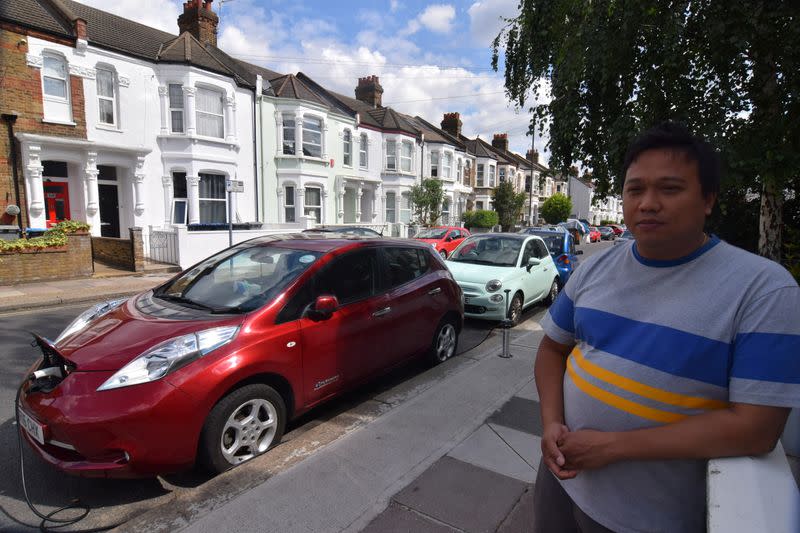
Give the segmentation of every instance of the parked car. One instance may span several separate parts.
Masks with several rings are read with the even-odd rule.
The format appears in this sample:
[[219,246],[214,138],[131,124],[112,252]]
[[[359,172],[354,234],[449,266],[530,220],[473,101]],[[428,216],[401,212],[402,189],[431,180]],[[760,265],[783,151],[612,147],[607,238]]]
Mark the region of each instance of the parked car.
[[616,237],[616,235],[612,228],[607,226],[602,226],[598,228],[601,234],[601,240],[611,240],[613,241]]
[[297,234],[263,237],[243,242],[204,260],[156,288],[133,297],[96,305],[76,318],[53,342],[36,336],[42,355],[29,371],[19,394],[19,411],[23,437],[43,460],[68,473],[101,477],[141,477],[182,470],[196,463],[218,473],[269,450],[280,441],[287,422],[317,405],[413,357],[424,356],[435,364],[455,355],[463,318],[462,293],[442,260],[426,245],[408,240],[347,240],[338,235]]
[[625,230],[614,242],[615,245],[631,240],[635,240],[633,235],[629,230]]
[[572,273],[579,264],[579,260],[578,255],[584,254],[582,250],[577,250],[575,240],[573,234],[560,228],[547,230],[541,229],[529,228],[519,231],[522,233],[537,235],[543,239],[558,270],[561,288],[566,283]]
[[440,254],[442,258],[447,258],[466,237],[470,236],[470,232],[466,229],[461,227],[445,226],[429,228],[423,230],[413,237],[416,239],[428,243]]
[[597,226],[591,226],[589,235],[590,237],[590,242],[594,243],[595,242],[599,242],[601,239],[601,234]]
[[304,233],[314,233],[312,232],[321,233],[319,232],[328,233],[333,232],[348,235],[367,237],[382,237],[382,234],[372,229],[364,227],[347,225],[325,225],[321,226],[318,226],[314,228],[303,230]]
[[608,227],[610,227],[613,231],[616,237],[620,236],[623,233],[624,229],[619,225],[615,224],[609,224]]
[[[463,289],[465,316],[489,320],[502,320],[508,317],[514,326],[519,323],[523,309],[542,300],[549,304],[554,301],[559,291],[559,275],[544,241],[537,235],[498,233],[488,233],[470,236],[455,250],[446,263],[456,281]],[[506,290],[510,301],[506,302]]]

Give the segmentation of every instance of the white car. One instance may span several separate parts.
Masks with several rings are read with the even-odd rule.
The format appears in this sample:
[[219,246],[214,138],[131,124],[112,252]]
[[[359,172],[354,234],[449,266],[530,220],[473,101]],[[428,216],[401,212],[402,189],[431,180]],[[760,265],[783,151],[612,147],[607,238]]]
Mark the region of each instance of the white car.
[[502,320],[508,317],[513,325],[518,324],[524,308],[544,300],[548,305],[554,301],[559,291],[559,274],[544,241],[536,235],[501,233],[476,234],[468,238],[451,254],[446,263],[456,281],[463,290],[465,301],[465,316],[489,320]]

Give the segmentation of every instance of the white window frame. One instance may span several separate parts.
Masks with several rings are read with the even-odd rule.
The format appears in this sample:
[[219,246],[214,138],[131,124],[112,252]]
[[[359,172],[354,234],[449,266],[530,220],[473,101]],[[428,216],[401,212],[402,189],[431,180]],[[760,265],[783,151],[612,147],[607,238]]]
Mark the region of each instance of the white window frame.
[[389,223],[393,223],[397,222],[397,194],[392,191],[386,193],[385,208],[385,222]]
[[431,158],[430,167],[430,177],[439,177],[439,172],[440,152],[437,150],[432,150],[430,153],[430,160]]
[[463,161],[460,157],[459,159],[458,157],[456,165],[456,170],[457,182],[460,183],[462,182],[463,172]]
[[[220,89],[202,86],[196,86],[196,107],[195,111],[196,119],[196,127],[197,135],[206,137],[223,139],[225,135],[225,116],[224,104],[225,92]],[[200,94],[203,93],[214,93],[214,95],[219,97],[220,106],[220,110],[219,114],[211,110],[201,109],[201,103],[203,99]],[[219,136],[215,133],[211,134],[201,131],[203,122],[200,119],[205,117],[215,118],[215,123],[219,121]]]
[[404,192],[400,194],[400,204],[398,209],[399,217],[399,221],[406,224],[410,224],[412,211],[411,206],[411,199],[410,192]]
[[506,179],[506,171],[505,167],[499,167],[498,172],[499,183],[504,183]]
[[485,164],[481,163],[478,163],[477,166],[476,183],[476,187],[484,187],[484,180]]
[[472,162],[469,158],[465,161],[465,165],[463,177],[463,184],[469,186],[471,185],[470,181],[471,177]]
[[[317,215],[315,218],[317,223],[322,223],[322,215],[323,193],[322,187],[314,185],[304,187],[305,194],[304,195],[305,200],[304,211],[304,216],[309,216],[315,213]],[[312,189],[315,189],[319,191],[319,204],[308,204],[309,195],[308,192]]]
[[[173,193],[172,210],[170,219],[173,224],[187,225],[188,217],[188,184],[186,181],[186,172],[181,170],[173,170],[171,173],[173,184],[172,195]],[[175,174],[182,174],[182,177],[187,188],[186,196],[175,197],[175,187],[174,185],[176,177],[181,177]],[[180,203],[184,204],[184,216],[182,222],[175,222],[176,205]]]
[[451,205],[449,197],[445,197],[442,202],[441,211],[441,219],[443,225],[450,225],[450,207]]
[[[185,105],[183,91],[183,85],[179,83],[172,83],[167,86],[170,128],[171,133],[177,133],[181,134],[185,133],[185,128],[184,111]],[[173,101],[173,87],[177,87],[176,101]],[[176,118],[179,117],[180,129],[175,129]]]
[[[414,150],[412,141],[402,140],[400,146],[400,172],[411,173],[415,170],[414,169],[413,160]],[[404,148],[409,147],[409,156],[404,155]],[[403,168],[407,166],[409,168]]]
[[296,222],[296,186],[292,183],[284,185],[284,210],[285,222]]
[[[281,115],[281,145],[279,153],[286,155],[296,155],[297,145],[296,137],[295,116],[291,113],[283,112]],[[287,141],[287,131],[291,133],[292,140]],[[291,142],[291,148],[287,152],[287,142]]]
[[452,161],[453,157],[451,152],[443,152],[442,163],[442,178],[449,180],[452,178]]
[[[224,210],[224,219],[222,223],[228,223],[228,194],[224,192],[222,198],[206,197],[200,196],[201,187],[198,186],[198,206],[200,206],[205,202],[212,202],[223,203],[225,207]],[[210,172],[200,172],[199,175],[201,183],[204,176],[207,175],[217,177],[222,177],[224,181],[228,178],[223,174],[217,174],[212,171]],[[220,223],[200,219],[200,223]],[[198,215],[199,217],[202,213],[202,208],[200,207]]]
[[397,141],[393,140],[386,140],[386,170],[394,171],[398,171],[397,152],[396,154],[397,146]]
[[[116,127],[118,124],[118,85],[116,72],[111,66],[105,65],[98,65],[96,68],[95,84],[98,101],[98,122],[103,125]],[[107,73],[111,78],[111,82],[112,96],[100,95],[100,72]],[[103,122],[101,102],[110,102],[112,115],[112,122]]]
[[369,142],[368,135],[363,132],[360,136],[359,151],[359,167],[363,169],[368,169],[368,146]]
[[353,142],[352,133],[350,129],[345,129],[343,132],[343,165],[349,167],[353,167]]
[[489,171],[488,186],[491,188],[495,187],[495,165],[490,164],[489,167]]
[[[61,55],[54,53],[43,52],[42,57],[42,93],[44,98],[63,103],[68,103],[70,99],[69,69],[67,60]],[[64,78],[51,76],[46,74],[47,68],[46,64],[48,59],[58,61],[63,68]],[[55,95],[47,93],[45,79],[55,80],[62,83],[64,87],[64,96]]]
[[[319,116],[307,114],[303,116],[302,125],[302,153],[304,157],[322,158],[324,153],[324,120]],[[310,128],[306,128],[306,122],[318,124],[320,128],[318,132]],[[307,147],[310,148],[315,147],[319,148],[319,154],[306,154]],[[319,143],[313,142],[313,137],[319,134]]]

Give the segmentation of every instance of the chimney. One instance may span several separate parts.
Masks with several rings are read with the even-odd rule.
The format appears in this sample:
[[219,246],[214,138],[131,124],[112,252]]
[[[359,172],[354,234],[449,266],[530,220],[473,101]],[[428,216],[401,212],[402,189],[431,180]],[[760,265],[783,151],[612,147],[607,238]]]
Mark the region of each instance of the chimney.
[[456,112],[450,113],[445,113],[442,121],[441,122],[441,129],[457,138],[461,136],[462,121],[460,119],[460,113]]
[[538,164],[539,162],[539,155],[538,151],[532,150],[528,150],[526,155],[526,159],[533,162]]
[[187,31],[203,44],[217,45],[217,30],[219,19],[217,15],[212,10],[211,5],[213,0],[187,0],[184,4],[184,11],[178,18],[179,31],[181,34]]
[[379,77],[374,75],[369,76],[358,79],[358,84],[355,90],[355,95],[356,99],[370,105],[374,108],[382,107],[382,99],[383,89],[379,82]]
[[504,152],[508,152],[508,136],[506,132],[501,134],[494,134],[492,142],[492,146]]

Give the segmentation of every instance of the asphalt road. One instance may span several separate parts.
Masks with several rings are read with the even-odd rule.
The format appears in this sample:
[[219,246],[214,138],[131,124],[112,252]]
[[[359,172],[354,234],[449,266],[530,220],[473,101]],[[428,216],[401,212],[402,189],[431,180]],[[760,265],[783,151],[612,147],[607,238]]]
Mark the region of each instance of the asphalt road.
[[[31,346],[31,330],[47,338],[54,338],[90,303],[59,307],[44,311],[17,312],[0,316],[0,346],[4,347],[0,359],[4,367],[0,375],[0,449],[5,450],[0,459],[0,533],[13,533],[37,530],[21,525],[17,520],[31,524],[40,522],[32,514],[25,503],[20,478],[17,432],[14,417],[14,400],[17,389],[26,371],[39,356],[38,348]],[[171,493],[176,490],[201,490],[208,479],[194,473],[152,479],[132,480],[83,479],[65,475],[43,463],[23,444],[27,491],[35,505],[47,513],[78,499],[95,509],[85,521],[60,531],[76,530],[102,526],[134,516],[168,501]],[[285,440],[301,442],[300,435],[361,405],[372,397],[405,382],[417,379],[428,370],[423,364],[412,364],[395,371],[372,384],[312,411],[290,425]],[[495,332],[496,323],[468,319],[459,339],[458,353],[467,353]],[[581,245],[584,259],[613,244],[607,242]],[[523,320],[539,320],[546,309],[537,304],[523,313]],[[62,517],[76,516],[74,511],[67,511]]]

